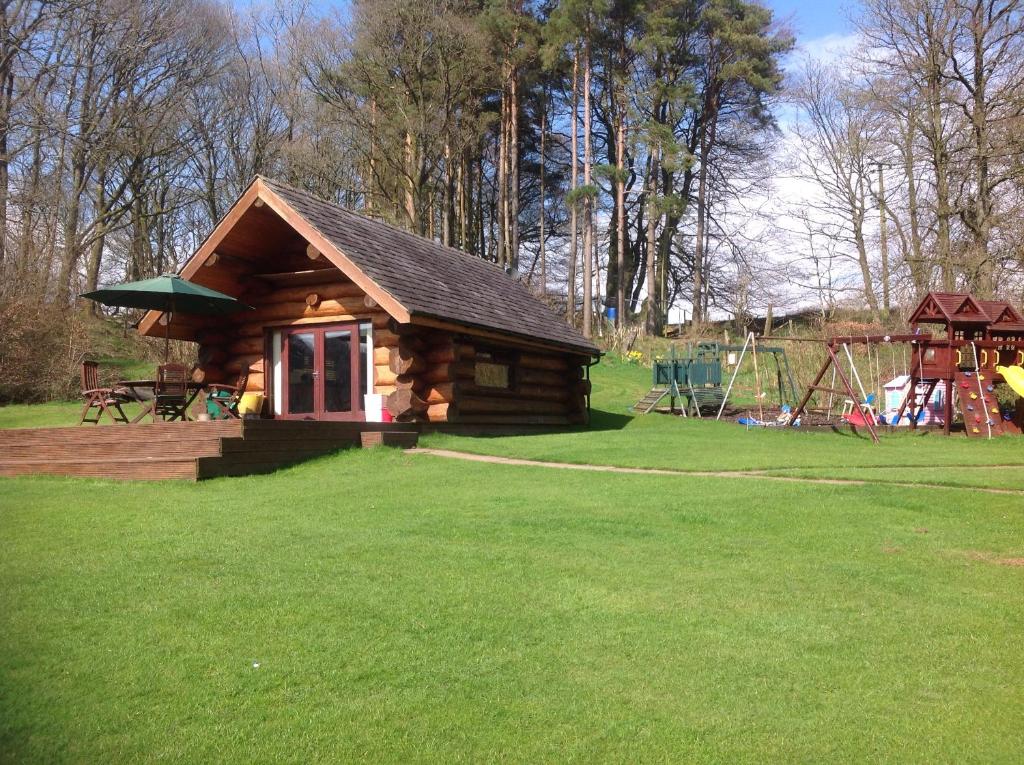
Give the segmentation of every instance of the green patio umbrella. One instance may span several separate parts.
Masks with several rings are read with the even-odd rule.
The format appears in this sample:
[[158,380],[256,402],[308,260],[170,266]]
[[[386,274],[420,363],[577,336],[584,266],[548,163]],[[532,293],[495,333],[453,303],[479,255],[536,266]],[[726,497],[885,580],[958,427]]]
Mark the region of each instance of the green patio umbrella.
[[[225,315],[253,308],[233,297],[191,282],[175,274],[166,274],[155,278],[115,285],[81,295],[86,298],[111,306],[156,310],[169,314],[179,313],[201,315]],[[168,354],[170,317],[168,317],[165,332],[165,362]]]

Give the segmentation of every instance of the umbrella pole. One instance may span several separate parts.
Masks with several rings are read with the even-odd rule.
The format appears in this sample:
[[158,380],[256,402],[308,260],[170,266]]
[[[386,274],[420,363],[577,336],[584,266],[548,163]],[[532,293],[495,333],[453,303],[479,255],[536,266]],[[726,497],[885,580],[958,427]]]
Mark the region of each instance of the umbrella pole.
[[168,363],[169,351],[169,328],[175,305],[173,297],[171,298],[170,311],[166,314],[165,335],[165,344],[164,363]]

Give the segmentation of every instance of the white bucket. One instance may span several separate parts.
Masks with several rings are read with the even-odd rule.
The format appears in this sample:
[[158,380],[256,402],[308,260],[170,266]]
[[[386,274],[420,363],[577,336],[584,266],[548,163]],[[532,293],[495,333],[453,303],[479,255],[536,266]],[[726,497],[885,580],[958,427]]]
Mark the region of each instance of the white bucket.
[[384,396],[380,394],[364,394],[364,409],[366,422],[381,422],[383,419],[383,404]]

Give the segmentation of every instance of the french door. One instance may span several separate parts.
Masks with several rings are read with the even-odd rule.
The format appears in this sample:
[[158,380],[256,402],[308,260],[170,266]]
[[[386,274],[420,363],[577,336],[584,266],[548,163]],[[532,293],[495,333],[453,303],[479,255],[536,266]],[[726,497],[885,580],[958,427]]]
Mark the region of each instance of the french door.
[[362,397],[364,392],[366,375],[363,366],[364,342],[357,322],[317,327],[303,327],[282,331],[282,416],[286,418],[326,420],[360,420],[364,418]]

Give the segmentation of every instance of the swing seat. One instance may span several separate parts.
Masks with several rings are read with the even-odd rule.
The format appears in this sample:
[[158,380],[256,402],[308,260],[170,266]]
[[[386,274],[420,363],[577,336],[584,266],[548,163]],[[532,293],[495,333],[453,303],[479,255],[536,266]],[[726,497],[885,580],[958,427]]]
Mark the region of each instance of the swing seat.
[[849,424],[855,426],[866,427],[868,424],[863,410],[853,411],[843,416],[843,419]]

